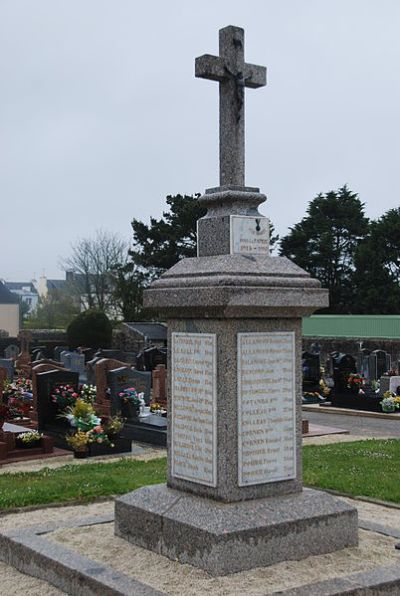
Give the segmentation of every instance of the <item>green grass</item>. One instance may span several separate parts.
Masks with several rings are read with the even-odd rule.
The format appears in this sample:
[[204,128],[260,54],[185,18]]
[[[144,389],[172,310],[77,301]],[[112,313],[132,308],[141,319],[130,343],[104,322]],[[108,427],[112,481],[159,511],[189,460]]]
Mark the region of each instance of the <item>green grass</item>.
[[392,439],[384,440],[371,439],[363,441],[317,446],[310,445],[303,448],[303,480],[305,485],[325,489],[331,489],[355,496],[364,496],[382,500],[400,503],[400,441]]
[[144,485],[155,484],[165,482],[166,476],[166,458],[151,460],[147,462],[123,459],[116,462],[104,463],[90,463],[82,465],[68,465],[54,469],[45,468],[37,472],[23,473],[8,473],[0,475],[0,509],[12,508],[61,502],[76,501],[87,502],[99,497],[121,494],[131,491]]
[[[0,474],[0,509],[74,501],[87,502],[95,499],[125,493],[145,485],[166,482],[166,457],[145,462],[125,459],[108,463],[89,463],[82,465],[68,465],[54,469],[45,468],[37,472]],[[371,497],[400,504],[400,440],[370,440],[319,446],[311,445],[303,447],[303,477],[305,485],[325,489],[331,489],[351,495]]]

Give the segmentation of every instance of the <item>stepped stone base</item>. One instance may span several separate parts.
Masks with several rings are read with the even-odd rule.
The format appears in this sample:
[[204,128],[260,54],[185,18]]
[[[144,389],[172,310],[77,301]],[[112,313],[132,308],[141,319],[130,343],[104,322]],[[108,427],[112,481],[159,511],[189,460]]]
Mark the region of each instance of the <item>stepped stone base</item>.
[[215,576],[224,575],[262,566],[267,566],[286,560],[300,560],[311,555],[322,554],[358,544],[357,509],[323,492],[307,489],[295,494],[231,503],[224,503],[168,488],[165,484],[148,487],[144,487],[117,499],[115,507],[115,534],[134,544],[183,563],[187,563],[205,570]]

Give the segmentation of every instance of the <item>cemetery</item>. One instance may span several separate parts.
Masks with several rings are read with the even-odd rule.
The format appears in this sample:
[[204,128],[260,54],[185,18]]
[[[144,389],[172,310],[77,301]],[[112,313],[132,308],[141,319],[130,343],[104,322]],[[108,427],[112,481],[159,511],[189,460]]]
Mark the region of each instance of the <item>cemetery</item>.
[[[108,318],[93,311],[77,315],[72,324],[76,340],[68,333],[58,345],[33,344],[32,332],[24,328],[0,353],[0,505],[7,514],[0,532],[0,562],[68,594],[241,594],[399,594],[400,494],[396,474],[400,452],[398,437],[379,440],[340,436],[348,431],[331,427],[314,434],[301,409],[311,406],[321,411],[351,411],[357,417],[367,412],[384,422],[400,421],[400,362],[384,349],[360,346],[356,354],[339,350],[322,350],[316,338],[307,343],[302,338],[303,321],[329,304],[329,295],[319,281],[287,257],[270,255],[270,221],[258,211],[267,198],[258,187],[248,186],[245,177],[245,89],[258,89],[266,86],[266,67],[246,62],[244,29],[231,25],[219,30],[219,55],[203,54],[195,60],[195,77],[219,83],[219,186],[206,189],[197,201],[206,213],[197,220],[197,256],[183,258],[152,281],[142,294],[146,315],[160,322],[123,323],[119,347],[111,344],[111,323],[97,343],[80,341],[80,322],[86,317]],[[313,434],[328,441],[302,443]]]

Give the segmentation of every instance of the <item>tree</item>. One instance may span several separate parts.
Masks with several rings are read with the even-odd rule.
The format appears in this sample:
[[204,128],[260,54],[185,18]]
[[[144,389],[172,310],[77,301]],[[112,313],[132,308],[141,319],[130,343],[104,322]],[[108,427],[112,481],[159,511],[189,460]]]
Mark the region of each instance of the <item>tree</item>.
[[356,272],[354,280],[357,291],[357,313],[362,314],[398,314],[400,310],[400,208],[388,210],[379,220],[371,221],[369,233],[359,246],[355,256]]
[[352,313],[357,296],[354,288],[355,254],[360,243],[368,233],[369,222],[364,213],[364,205],[359,199],[356,193],[351,192],[346,185],[335,191],[331,191],[325,194],[320,193],[309,204],[306,217],[290,229],[290,233],[281,240],[280,254],[286,256],[321,281],[323,287],[329,289],[330,299],[330,308],[325,312],[340,313]]
[[115,234],[104,231],[98,229],[94,238],[80,239],[72,246],[72,255],[61,263],[67,272],[70,291],[79,298],[83,308],[98,309],[105,312],[113,307],[113,295],[110,281],[114,271],[126,263],[128,247],[126,243]]
[[[143,274],[143,282],[147,284],[177,263],[180,259],[197,256],[197,220],[205,215],[207,210],[199,204],[198,199],[200,195],[178,195],[172,196],[168,195],[166,201],[170,211],[165,211],[161,219],[150,218],[150,226],[136,219],[132,221],[134,248],[129,253],[133,263]],[[274,226],[270,224],[271,246],[279,239],[274,234]]]
[[169,211],[164,212],[161,219],[150,218],[150,226],[134,218],[132,223],[134,242],[134,247],[129,253],[134,264],[142,270],[147,280],[150,281],[158,277],[182,258],[192,257],[196,255],[196,220],[205,215],[206,209],[199,204],[197,200],[200,195],[191,196],[179,194],[175,196],[167,196],[166,202],[169,207]]
[[67,327],[67,333],[68,345],[72,347],[76,347],[80,346],[96,348],[110,348],[112,341],[112,326],[108,318],[104,312],[93,310],[88,310],[76,316]]
[[131,262],[115,269],[112,275],[113,295],[115,301],[115,305],[120,311],[124,321],[137,321],[142,319],[143,315],[143,308],[142,304],[143,290],[146,283],[145,275]]
[[65,293],[57,290],[50,290],[46,297],[39,298],[38,305],[35,312],[25,322],[25,326],[32,328],[41,328],[45,329],[60,328],[65,328],[70,322],[79,312],[79,307],[72,297]]

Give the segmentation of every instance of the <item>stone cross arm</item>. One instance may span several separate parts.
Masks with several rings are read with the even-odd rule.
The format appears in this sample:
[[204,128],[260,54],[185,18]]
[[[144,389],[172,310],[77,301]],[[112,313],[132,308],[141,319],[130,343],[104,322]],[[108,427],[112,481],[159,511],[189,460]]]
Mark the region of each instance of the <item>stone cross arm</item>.
[[[228,70],[224,63],[224,61],[221,57],[208,54],[205,54],[195,59],[195,76],[199,78],[204,78],[221,82],[228,79],[232,74]],[[250,88],[258,88],[266,85],[266,67],[247,63],[244,63],[243,73],[244,85]]]

